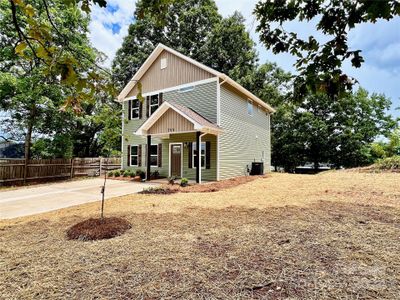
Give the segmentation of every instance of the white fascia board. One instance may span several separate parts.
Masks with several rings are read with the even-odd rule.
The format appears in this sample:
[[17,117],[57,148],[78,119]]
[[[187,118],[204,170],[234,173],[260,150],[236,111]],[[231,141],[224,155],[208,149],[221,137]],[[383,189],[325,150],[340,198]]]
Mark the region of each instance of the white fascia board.
[[136,84],[137,82],[147,70],[156,59],[162,51],[163,50],[161,46],[161,44],[159,44],[148,57],[139,69],[128,83],[123,89],[118,96],[118,101],[121,101],[129,92]]
[[270,113],[274,113],[276,110],[266,103],[249,91],[239,84],[229,77],[225,75],[220,78],[224,80],[224,82],[225,82],[232,86],[241,92],[245,95],[251,100],[252,100],[269,111]]
[[[212,82],[216,81],[217,82],[218,81],[218,77],[213,77],[211,78],[184,84],[168,88],[157,90],[145,93],[142,94],[143,97],[160,93],[163,93],[178,90],[186,87],[195,86]],[[130,100],[134,100],[138,98],[135,96],[130,96],[132,97],[128,97],[121,100],[116,100],[117,102],[121,102]]]
[[136,84],[138,80],[139,80],[152,64],[156,60],[163,50],[167,51],[192,64],[212,74],[217,77],[223,74],[194,60],[180,53],[175,50],[164,45],[160,43],[157,46],[149,56],[133,77],[129,82],[123,89],[118,96],[118,101],[123,100],[129,92]]

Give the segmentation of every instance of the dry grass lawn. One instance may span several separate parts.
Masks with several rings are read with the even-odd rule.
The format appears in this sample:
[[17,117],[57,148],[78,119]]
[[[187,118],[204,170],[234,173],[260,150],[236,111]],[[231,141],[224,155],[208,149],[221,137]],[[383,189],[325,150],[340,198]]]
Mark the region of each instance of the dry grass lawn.
[[88,242],[66,240],[66,229],[80,221],[98,215],[99,203],[92,203],[35,216],[0,222],[0,299],[7,299],[217,299],[333,299],[400,299],[400,174],[389,173],[375,174],[337,171],[313,176],[303,175],[274,174],[230,189],[211,193],[183,193],[167,195],[132,195],[106,201],[107,216],[125,217],[133,226],[123,235],[112,239]]

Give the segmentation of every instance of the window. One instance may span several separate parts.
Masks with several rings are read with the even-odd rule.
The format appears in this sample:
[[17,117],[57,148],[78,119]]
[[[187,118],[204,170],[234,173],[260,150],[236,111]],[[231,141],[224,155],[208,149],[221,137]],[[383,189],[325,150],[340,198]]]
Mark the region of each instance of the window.
[[253,106],[252,101],[249,100],[247,103],[247,111],[249,115],[253,115]]
[[[203,168],[205,168],[206,158],[206,142],[202,142],[201,145],[201,166]],[[192,145],[192,154],[193,164],[191,164],[195,167],[197,167],[197,160],[198,162],[197,155],[197,148],[196,143],[195,141]]]
[[186,86],[188,87],[184,87],[179,89],[179,93],[189,92],[190,91],[194,90],[194,86]]
[[150,96],[149,110],[150,114],[150,115],[154,113],[157,109],[159,106],[159,95],[157,94],[155,95]]
[[151,145],[150,148],[150,166],[158,166],[158,145]]
[[139,119],[139,113],[140,105],[139,100],[132,100],[131,109],[131,119]]
[[137,145],[133,145],[132,147],[131,145],[131,161],[130,165],[133,166],[138,166],[138,159],[139,155],[138,151],[138,147]]

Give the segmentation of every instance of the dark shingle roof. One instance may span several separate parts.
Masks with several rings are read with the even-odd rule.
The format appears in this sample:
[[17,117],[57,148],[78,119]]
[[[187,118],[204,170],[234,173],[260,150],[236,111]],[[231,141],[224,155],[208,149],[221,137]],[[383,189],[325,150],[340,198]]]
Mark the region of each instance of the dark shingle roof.
[[174,102],[167,102],[170,104],[176,109],[180,111],[180,112],[196,122],[202,126],[209,127],[209,128],[222,129],[216,124],[211,122],[193,110],[185,106],[178,104]]

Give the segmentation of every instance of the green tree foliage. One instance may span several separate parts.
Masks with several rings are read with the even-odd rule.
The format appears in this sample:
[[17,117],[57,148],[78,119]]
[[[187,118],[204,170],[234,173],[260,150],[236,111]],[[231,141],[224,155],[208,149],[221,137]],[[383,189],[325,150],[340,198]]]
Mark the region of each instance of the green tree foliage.
[[333,102],[328,96],[316,95],[309,95],[300,105],[292,99],[279,106],[277,115],[274,119],[276,131],[274,132],[273,149],[273,164],[284,167],[288,171],[293,171],[295,167],[306,162],[312,162],[316,169],[321,162],[330,163],[337,167],[353,167],[371,163],[371,151],[370,144],[379,136],[387,134],[395,124],[391,116],[387,114],[391,104],[390,100],[383,95],[374,94],[369,95],[367,91],[361,88],[356,92],[347,94]]
[[234,79],[239,79],[247,75],[249,71],[253,69],[257,60],[254,44],[245,28],[243,17],[238,13],[224,19],[219,15],[215,2],[211,0],[190,0],[186,1],[175,1],[165,12],[165,19],[161,23],[151,15],[144,15],[140,17],[143,7],[148,5],[147,1],[138,1],[135,16],[135,22],[130,27],[121,47],[117,52],[113,64],[113,76],[120,89],[129,81],[158,43],[164,44],[209,66],[230,76]]
[[390,132],[387,136],[387,137],[386,141],[383,141],[375,142],[371,144],[371,155],[373,159],[374,160],[391,157],[394,156],[400,156],[400,129],[398,126],[396,129]]
[[249,35],[244,24],[245,20],[240,13],[236,12],[234,14],[215,23],[211,31],[208,34],[205,44],[197,44],[201,51],[198,59],[206,65],[229,76],[240,83],[247,76],[254,71],[258,58],[254,48],[255,44]]
[[[100,67],[97,60],[97,54],[86,41],[87,26],[88,18],[84,18],[78,5],[71,5],[76,1],[65,0],[11,0],[1,0],[2,16],[7,22],[6,30],[9,38],[11,34],[14,41],[11,45],[12,52],[24,60],[30,63],[31,67],[35,68],[45,76],[52,76],[59,79],[60,83],[73,91],[65,98],[65,107],[72,108],[76,111],[80,111],[80,103],[92,99],[93,94],[101,90],[106,90],[113,94],[114,90],[110,82],[102,79],[107,78],[107,71]],[[87,1],[82,1],[83,9]],[[100,3],[106,1],[94,1]]]
[[[24,138],[26,158],[30,156],[31,139],[38,140],[34,148],[34,155],[45,157],[69,157],[82,152],[90,156],[101,153],[102,146],[105,142],[98,142],[109,121],[118,118],[119,107],[111,101],[110,97],[100,89],[95,93],[82,82],[79,88],[63,84],[66,79],[51,71],[45,59],[36,59],[35,56],[45,50],[36,45],[35,53],[28,47],[15,50],[21,42],[19,34],[13,30],[13,13],[7,0],[0,0],[0,26],[2,34],[0,41],[0,109],[7,112],[8,118],[1,124],[2,130],[7,132],[17,139]],[[103,56],[91,47],[87,36],[89,19],[82,14],[75,6],[65,6],[62,1],[53,1],[51,8],[44,5],[42,0],[24,2],[25,7],[33,7],[37,24],[47,23],[49,13],[54,26],[48,26],[49,34],[58,48],[63,49],[63,57],[73,58],[75,54],[84,57],[90,57],[98,62]],[[20,9],[16,13],[21,32],[32,34],[31,25],[24,22],[28,20]],[[88,74],[94,70],[91,61],[84,60],[79,63],[80,71]],[[112,113],[108,112],[109,119],[104,118],[100,119],[97,116],[106,110],[109,105],[117,109]],[[85,101],[73,104],[79,94],[79,89],[87,95]],[[100,83],[103,87],[108,79],[99,77],[91,83]],[[80,82],[79,77],[73,76],[72,81]],[[63,38],[69,39],[67,48]],[[66,109],[60,110],[61,106]],[[82,139],[77,138],[83,135]]]
[[[310,92],[322,92],[334,97],[351,88],[355,81],[347,76],[341,68],[344,61],[349,60],[354,67],[359,68],[364,60],[359,49],[349,49],[347,36],[350,30],[360,23],[374,23],[380,19],[389,20],[400,15],[400,2],[396,0],[371,0],[367,1],[337,0],[322,1],[318,0],[278,0],[274,1],[260,1],[256,6],[254,12],[259,22],[257,29],[260,34],[260,41],[275,53],[288,52],[298,58],[295,65],[299,73],[296,78],[295,85],[296,96],[306,96]],[[311,35],[306,38],[302,38],[295,32],[289,32],[284,29],[285,23],[294,20],[302,22],[316,21],[316,30],[327,37],[327,41],[318,41],[317,37]]]

